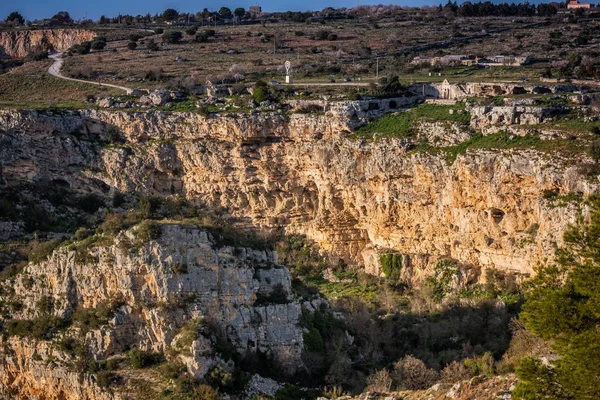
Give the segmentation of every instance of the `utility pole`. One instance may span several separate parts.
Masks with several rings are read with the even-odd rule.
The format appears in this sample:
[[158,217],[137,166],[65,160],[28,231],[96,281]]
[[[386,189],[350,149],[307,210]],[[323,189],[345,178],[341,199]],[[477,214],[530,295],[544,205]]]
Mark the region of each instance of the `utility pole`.
[[377,57],[376,62],[376,78],[378,81],[378,77],[379,63],[379,57]]

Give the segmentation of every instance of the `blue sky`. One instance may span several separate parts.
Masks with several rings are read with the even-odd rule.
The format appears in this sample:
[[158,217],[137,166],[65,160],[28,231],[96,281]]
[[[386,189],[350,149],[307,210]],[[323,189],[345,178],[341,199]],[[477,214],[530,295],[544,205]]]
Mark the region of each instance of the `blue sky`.
[[[211,10],[217,10],[222,6],[226,6],[232,9],[239,7],[247,8],[256,4],[262,6],[264,11],[291,11],[320,10],[329,6],[336,8],[357,6],[356,0],[302,0],[280,1],[275,0],[255,1],[236,1],[228,2],[213,0],[202,2],[193,1],[151,0],[93,0],[89,1],[73,0],[2,0],[0,4],[0,19],[4,19],[11,11],[18,11],[27,19],[31,20],[50,17],[59,11],[68,11],[74,19],[86,18],[97,19],[102,15],[114,16],[120,13],[133,15],[151,13],[159,13],[168,8],[174,8],[181,12],[193,12],[200,11],[205,7]],[[393,4],[419,6],[426,4],[439,4],[440,0],[423,0],[395,2],[386,3],[380,0],[359,0],[360,4]]]

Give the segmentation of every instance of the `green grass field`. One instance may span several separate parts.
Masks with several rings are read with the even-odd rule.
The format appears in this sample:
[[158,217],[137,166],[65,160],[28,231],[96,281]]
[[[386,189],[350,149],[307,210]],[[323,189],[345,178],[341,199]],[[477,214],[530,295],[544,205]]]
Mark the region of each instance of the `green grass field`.
[[352,138],[362,138],[371,139],[375,137],[410,137],[413,133],[413,123],[418,120],[445,121],[468,123],[470,119],[470,114],[466,112],[460,114],[456,113],[450,114],[451,109],[455,110],[464,109],[464,104],[459,103],[452,106],[447,105],[429,104],[422,104],[412,109],[392,114],[388,114],[365,126],[360,128],[349,137]]

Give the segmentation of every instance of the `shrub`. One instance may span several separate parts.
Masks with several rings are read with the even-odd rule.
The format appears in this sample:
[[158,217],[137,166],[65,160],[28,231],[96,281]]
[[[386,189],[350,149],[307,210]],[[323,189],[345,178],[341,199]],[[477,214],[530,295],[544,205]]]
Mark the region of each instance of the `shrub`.
[[464,365],[471,369],[474,375],[483,375],[487,377],[493,376],[495,371],[494,366],[494,359],[492,353],[488,352],[479,357],[473,358],[468,358],[464,360]]
[[589,152],[589,154],[596,163],[600,163],[600,140],[598,140],[598,139],[593,141],[589,148],[588,154]]
[[162,37],[163,42],[173,44],[177,43],[181,40],[183,36],[181,32],[179,31],[171,31],[163,34]]
[[73,236],[74,239],[77,240],[83,240],[90,236],[91,233],[87,228],[83,227],[79,227]]
[[198,33],[195,37],[195,41],[198,42],[204,42],[208,41],[209,36],[206,31]]
[[134,34],[136,33],[129,35],[129,41],[137,42],[138,40],[142,38],[142,36],[138,34]]
[[154,216],[160,205],[160,199],[155,197],[145,196],[140,199],[139,206],[141,217],[144,219],[151,218]]
[[40,51],[31,55],[31,59],[35,61],[40,61],[48,58],[48,52],[46,51]]
[[40,263],[46,260],[52,253],[56,247],[60,244],[60,240],[56,239],[53,239],[48,241],[39,243],[34,243],[33,246],[28,255],[28,261],[35,263]]
[[131,42],[128,42],[127,47],[129,50],[135,50],[137,47],[137,43],[133,41],[129,41]]
[[10,336],[29,337],[42,340],[52,339],[53,335],[69,326],[69,321],[55,316],[43,315],[44,316],[29,320],[9,320],[5,325],[6,333]]
[[73,313],[72,320],[78,324],[83,334],[87,333],[88,331],[97,329],[107,324],[113,316],[116,309],[122,305],[122,301],[114,300],[116,301],[99,303],[95,308],[82,308]]
[[91,41],[87,41],[80,44],[75,45],[70,48],[69,51],[73,53],[86,54],[90,53],[91,47]]
[[161,369],[162,371],[162,375],[165,379],[170,380],[179,378],[186,370],[185,366],[179,362],[168,362],[163,365]]
[[96,212],[100,207],[104,207],[105,205],[104,201],[97,195],[93,193],[89,193],[77,199],[77,207],[87,213],[91,214]]
[[18,218],[19,214],[19,213],[13,202],[10,201],[5,199],[0,199],[0,218],[11,220]]
[[153,221],[149,220],[143,220],[137,227],[135,231],[136,236],[138,240],[142,243],[147,243],[160,237],[162,231],[161,226],[157,223]]
[[146,71],[144,78],[145,80],[154,81],[160,81],[164,79],[164,77],[163,70],[159,68],[157,68]]
[[153,51],[158,51],[159,49],[159,47],[157,43],[152,39],[151,39],[147,42],[146,46],[148,50]]
[[163,34],[164,30],[163,28],[156,28],[155,30],[154,28],[154,33],[157,34]]
[[98,386],[102,388],[106,388],[113,384],[117,382],[117,375],[111,371],[102,370],[97,373],[96,374],[96,382]]
[[222,366],[219,364],[211,370],[208,374],[206,378],[207,381],[211,386],[216,387],[223,389],[227,389],[231,387],[233,381],[232,374],[225,371]]
[[410,355],[409,355],[394,363],[394,369],[391,376],[395,387],[398,390],[421,390],[426,389],[433,385],[438,379],[437,371],[427,368],[424,362]]
[[425,285],[426,289],[431,293],[431,297],[436,301],[439,302],[451,291],[451,283],[453,279],[458,273],[458,266],[455,260],[448,259],[442,259],[436,264],[433,275],[426,278]]
[[212,387],[212,386],[201,384],[193,389],[193,394],[194,398],[206,400],[220,400],[221,398],[218,389]]
[[183,263],[178,262],[171,264],[171,270],[176,274],[186,274],[188,271],[187,265]]
[[106,42],[104,41],[97,40],[93,41],[91,45],[91,49],[96,50],[101,50],[105,48],[106,44]]
[[367,390],[372,392],[385,393],[390,392],[392,385],[392,379],[388,370],[386,369],[382,369],[367,377]]
[[401,270],[403,265],[403,258],[402,254],[390,253],[392,254],[385,254],[380,256],[380,262],[382,270],[386,277],[386,278],[391,279],[391,278],[398,279]]
[[294,34],[295,32],[295,36],[304,36],[304,32],[302,31],[295,31]]
[[314,40],[327,40],[329,35],[331,34],[331,32],[326,30],[320,30],[316,32],[314,36],[313,35]]
[[272,99],[271,94],[268,88],[264,86],[256,86],[252,95],[255,102],[259,104]]
[[122,230],[125,228],[124,219],[121,215],[114,213],[107,215],[104,221],[100,226],[100,231],[107,235],[114,236],[118,234]]
[[186,34],[191,36],[195,35],[198,29],[197,27],[193,26],[192,27],[188,27],[185,31]]
[[440,380],[445,383],[453,383],[468,379],[473,376],[472,370],[466,366],[463,362],[454,361],[447,365],[441,372],[440,376]]
[[304,341],[304,346],[306,350],[317,353],[321,353],[324,349],[324,342],[320,332],[316,327],[312,327],[308,332],[304,333],[303,337]]
[[164,359],[162,354],[143,351],[135,348],[127,352],[127,362],[134,368],[139,369],[144,368],[161,363]]

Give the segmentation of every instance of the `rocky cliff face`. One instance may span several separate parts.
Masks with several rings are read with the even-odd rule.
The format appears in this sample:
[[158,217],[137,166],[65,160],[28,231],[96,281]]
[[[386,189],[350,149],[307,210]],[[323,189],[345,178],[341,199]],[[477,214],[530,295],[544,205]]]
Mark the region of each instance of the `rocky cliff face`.
[[23,58],[35,52],[44,50],[65,51],[74,45],[94,39],[96,34],[90,31],[78,29],[50,29],[48,30],[28,30],[0,32],[0,57]]
[[[85,332],[76,324],[65,332],[63,337],[80,337],[94,359],[101,360],[121,354],[133,346],[148,351],[165,353],[174,348],[179,349],[178,359],[185,363],[190,373],[200,378],[218,364],[227,365],[215,348],[215,335],[221,334],[241,354],[258,351],[270,354],[287,372],[293,372],[303,364],[300,358],[303,345],[302,330],[299,326],[301,304],[291,301],[291,284],[288,270],[277,264],[277,256],[275,252],[218,246],[210,234],[196,226],[162,225],[160,238],[133,249],[129,241],[135,239],[135,228],[117,237],[115,245],[92,247],[82,252],[63,247],[55,251],[46,262],[28,265],[15,281],[4,283],[2,300],[4,304],[18,301],[22,306],[11,317],[15,319],[31,320],[47,312],[56,317],[64,318],[84,310],[92,310],[118,299],[118,307],[105,326]],[[36,394],[53,399],[111,399],[114,395],[99,390],[91,377],[73,372],[71,357],[54,342],[11,338],[4,342],[4,356],[0,368],[0,392],[23,398]],[[197,320],[194,337],[186,342],[181,338],[182,329]],[[259,298],[268,298],[276,290],[278,298],[260,302]],[[39,303],[49,306],[42,311]],[[54,363],[54,368],[47,368],[48,363]]]
[[[370,141],[348,139],[346,120],[333,112],[325,115],[257,115],[204,117],[196,114],[155,112],[135,113],[88,111],[66,113],[4,112],[0,115],[0,126],[4,127],[0,157],[2,161],[2,180],[8,184],[24,180],[60,180],[74,187],[109,192],[116,190],[163,195],[180,194],[197,203],[213,207],[224,207],[247,226],[268,230],[283,228],[287,233],[304,233],[329,254],[363,266],[371,273],[379,274],[379,253],[398,252],[405,255],[404,277],[412,282],[421,281],[440,257],[450,257],[479,268],[493,268],[530,275],[536,264],[547,259],[561,241],[562,233],[578,214],[578,208],[568,203],[558,205],[542,196],[543,190],[553,190],[561,195],[593,193],[599,189],[597,179],[587,179],[579,173],[584,157],[571,158],[530,149],[514,150],[469,150],[450,163],[444,152],[408,152],[406,140],[390,138]],[[447,145],[470,138],[468,133],[461,134],[460,127],[430,124],[418,128],[418,134],[439,138]],[[111,130],[119,133],[126,142],[107,147],[94,143]],[[449,136],[437,131],[450,129]]]

